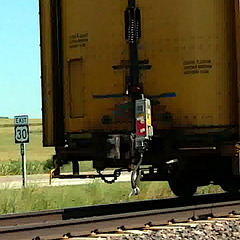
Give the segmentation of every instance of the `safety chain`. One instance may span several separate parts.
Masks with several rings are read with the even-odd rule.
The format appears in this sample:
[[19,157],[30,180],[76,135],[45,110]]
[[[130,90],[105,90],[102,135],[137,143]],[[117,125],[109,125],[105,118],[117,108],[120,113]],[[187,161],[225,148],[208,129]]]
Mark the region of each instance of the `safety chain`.
[[121,174],[122,169],[116,169],[113,174],[114,176],[115,177],[111,180],[110,181],[106,179],[104,175],[102,174],[100,170],[97,170],[97,172],[101,178],[104,182],[110,184],[114,183]]

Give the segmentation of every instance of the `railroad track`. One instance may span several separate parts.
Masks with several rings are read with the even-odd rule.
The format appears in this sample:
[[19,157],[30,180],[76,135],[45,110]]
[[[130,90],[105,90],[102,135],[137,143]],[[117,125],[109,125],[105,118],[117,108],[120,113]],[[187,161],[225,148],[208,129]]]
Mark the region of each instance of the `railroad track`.
[[[166,224],[168,219],[175,219],[175,221],[186,221],[194,216],[197,219],[205,219],[210,216],[227,216],[229,212],[240,212],[240,194],[235,195],[221,194],[213,194],[209,195],[199,195],[187,200],[176,198],[140,201],[136,202],[94,206],[75,208],[71,208],[60,210],[43,211],[34,213],[14,214],[0,216],[0,238],[5,240],[9,239],[13,240],[26,239],[61,239],[64,234],[75,237],[70,239],[83,239],[79,236],[89,236],[91,232],[96,229],[102,232],[111,232],[116,231],[117,227],[124,225],[128,230],[137,229],[142,229],[145,223],[152,222],[155,226],[159,225]],[[93,235],[99,236],[97,231]],[[67,234],[69,232],[72,234]],[[38,236],[41,238],[36,238]]]

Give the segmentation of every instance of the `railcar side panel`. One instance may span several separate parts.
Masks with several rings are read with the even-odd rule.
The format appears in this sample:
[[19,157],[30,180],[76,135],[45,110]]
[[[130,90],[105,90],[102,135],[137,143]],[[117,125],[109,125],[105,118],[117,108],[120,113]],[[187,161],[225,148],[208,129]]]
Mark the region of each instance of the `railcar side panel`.
[[[142,14],[142,38],[139,43],[139,60],[148,60],[152,66],[152,71],[141,71],[141,80],[146,95],[157,95],[168,92],[176,92],[177,97],[160,99],[161,105],[154,106],[153,112],[154,128],[159,129],[171,126],[192,126],[233,125],[237,124],[236,103],[236,87],[234,21],[234,2],[225,0],[200,0],[192,1],[188,0],[174,1],[154,0],[150,1],[137,1]],[[65,124],[66,132],[74,132],[100,130],[106,131],[123,130],[133,131],[132,110],[128,98],[107,98],[95,99],[94,95],[119,94],[125,92],[125,78],[126,74],[122,71],[113,70],[112,66],[128,60],[128,46],[124,37],[124,11],[127,5],[127,1],[119,1],[95,0],[90,2],[85,0],[62,0],[62,15],[64,70]],[[170,113],[171,117],[162,121],[165,112]],[[104,121],[105,117],[110,121]],[[165,10],[158,14],[161,9]]]
[[[124,26],[123,15],[127,1],[119,1],[99,0],[95,1],[79,0],[63,0],[62,3],[62,24],[64,44],[63,48],[64,56],[64,84],[65,106],[65,122],[66,132],[75,132],[96,130],[111,131],[118,129],[132,130],[132,119],[125,115],[125,121],[115,124],[114,113],[118,104],[128,102],[128,98],[105,98],[99,99],[93,97],[96,95],[103,95],[123,93],[125,81],[123,72],[113,70],[112,66],[120,64],[120,60],[128,60],[128,47],[124,37]],[[109,124],[103,123],[105,116],[109,116]]]
[[177,1],[173,0],[166,1],[162,0],[155,0],[151,1],[139,1],[139,5],[142,12],[142,17],[143,27],[142,34],[143,36],[140,42],[140,59],[149,58],[152,65],[152,70],[147,73],[147,76],[143,76],[144,86],[144,92],[148,95],[156,95],[166,92],[176,92],[176,98],[166,98],[160,99],[161,103],[167,106],[167,110],[173,114],[174,122],[179,126],[193,125],[200,126],[223,125],[233,125],[237,123],[236,107],[236,71],[234,19],[234,1],[224,0],[181,0]]

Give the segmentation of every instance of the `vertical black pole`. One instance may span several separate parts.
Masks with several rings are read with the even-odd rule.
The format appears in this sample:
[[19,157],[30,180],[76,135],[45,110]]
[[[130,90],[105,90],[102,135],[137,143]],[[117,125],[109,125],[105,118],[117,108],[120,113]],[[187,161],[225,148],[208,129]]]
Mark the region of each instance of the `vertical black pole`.
[[[130,78],[132,89],[135,93],[136,88],[139,88],[139,71],[138,52],[138,46],[136,34],[136,25],[135,12],[136,4],[135,0],[129,0],[128,3],[129,24],[128,34],[129,36],[128,40],[129,42],[130,65]],[[136,97],[135,95],[137,94],[133,94],[133,99],[134,101]]]
[[20,146],[21,153],[22,159],[22,182],[24,189],[26,186],[26,162],[25,147],[25,143],[21,143]]
[[52,35],[53,57],[53,83],[54,87],[53,90],[54,116],[54,121],[53,125],[54,131],[54,140],[55,146],[64,146],[64,92],[63,67],[63,58],[62,35],[62,13],[61,0],[51,0],[52,18]]
[[[141,97],[142,89],[140,88],[139,79],[139,66],[138,45],[138,39],[141,35],[141,34],[139,30],[141,29],[140,22],[140,10],[136,12],[136,1],[134,0],[128,0],[128,7],[125,12],[125,38],[127,38],[129,45],[129,71],[130,93],[131,98],[133,106],[133,113],[134,129],[136,129],[135,112],[135,101]],[[137,17],[139,18],[137,21]]]
[[72,165],[73,175],[79,175],[79,162],[77,161],[72,161]]

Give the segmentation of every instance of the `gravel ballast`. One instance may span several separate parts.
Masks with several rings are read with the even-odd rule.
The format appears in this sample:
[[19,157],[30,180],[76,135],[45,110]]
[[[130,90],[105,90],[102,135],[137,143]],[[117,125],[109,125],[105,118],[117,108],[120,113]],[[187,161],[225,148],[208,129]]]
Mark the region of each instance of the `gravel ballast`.
[[221,221],[215,220],[217,221],[207,222],[196,223],[198,222],[189,223],[189,225],[183,227],[180,223],[178,228],[175,224],[172,229],[170,225],[169,228],[164,228],[160,230],[156,231],[149,231],[140,235],[136,235],[109,237],[106,239],[111,240],[169,240],[177,240],[181,239],[192,240],[203,240],[207,239],[216,240],[228,240],[240,239],[240,220],[233,220]]

